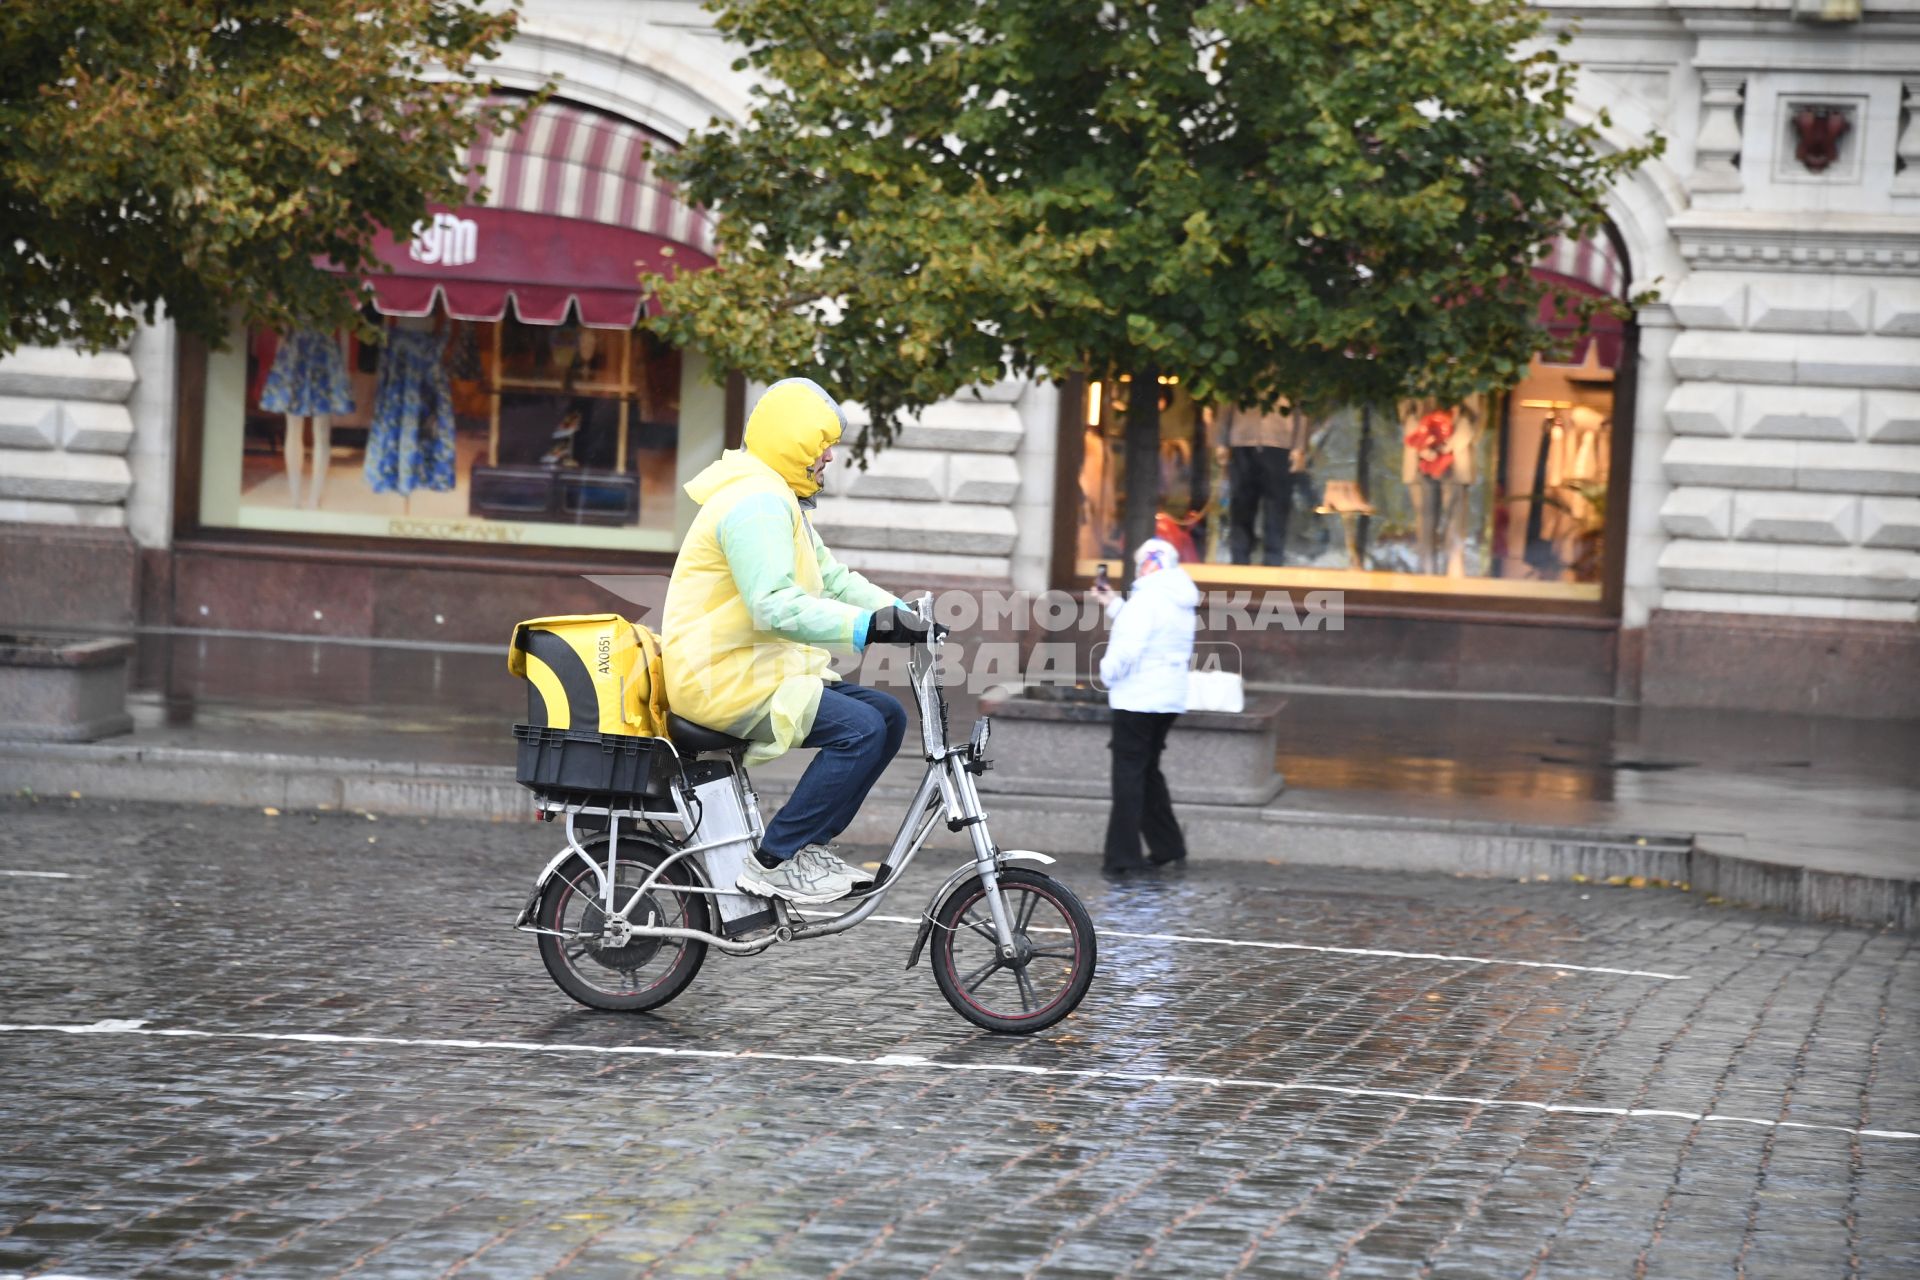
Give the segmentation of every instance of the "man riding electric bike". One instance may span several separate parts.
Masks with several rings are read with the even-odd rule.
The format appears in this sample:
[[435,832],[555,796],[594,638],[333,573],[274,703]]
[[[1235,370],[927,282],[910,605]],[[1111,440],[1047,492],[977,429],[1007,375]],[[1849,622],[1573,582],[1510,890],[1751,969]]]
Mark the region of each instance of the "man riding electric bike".
[[925,636],[927,626],[896,597],[835,561],[808,519],[847,419],[837,402],[811,379],[789,378],[771,386],[752,410],[740,450],[729,450],[685,485],[700,507],[678,554],[665,600],[662,660],[669,704],[677,716],[750,742],[747,764],[771,759],[798,745],[820,750],[763,836],[755,861],[735,884],[743,892],[806,904],[830,902],[872,886],[872,879],[831,852],[826,843],[847,827],[902,741],[907,716],[897,699],[836,676],[828,668],[830,649],[861,651],[869,643],[910,643]]

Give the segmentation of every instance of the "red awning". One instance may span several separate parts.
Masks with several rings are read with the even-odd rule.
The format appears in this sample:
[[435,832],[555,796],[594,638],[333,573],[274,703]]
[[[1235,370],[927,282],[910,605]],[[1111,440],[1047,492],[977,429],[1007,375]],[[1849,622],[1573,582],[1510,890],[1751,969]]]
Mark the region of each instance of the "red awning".
[[632,328],[643,309],[637,281],[642,270],[672,275],[713,265],[709,256],[653,234],[567,218],[483,207],[439,211],[406,242],[383,231],[375,242],[376,254],[394,271],[370,277],[377,309],[387,315],[416,316],[431,314],[437,297],[455,319],[499,321],[512,298],[517,317],[527,323],[560,324],[575,305],[583,323],[594,328]]
[[712,266],[713,227],[705,211],[681,202],[674,188],[651,175],[644,149],[671,145],[625,121],[562,103],[549,103],[532,113],[510,134],[494,136],[483,130],[465,157],[474,170],[469,186],[486,188],[488,204],[436,210],[405,238],[383,231],[375,243],[376,254],[392,271],[369,277],[378,310],[387,315],[429,315],[438,297],[455,319],[499,320],[511,298],[518,318],[527,323],[560,324],[576,305],[582,322],[591,327],[631,328],[642,313],[637,278],[642,270],[671,274]]
[[[1562,236],[1533,269],[1535,277],[1573,294],[1619,298],[1624,294],[1626,273],[1610,241],[1601,233],[1580,241]],[[1590,351],[1598,345],[1598,363],[1604,368],[1617,369],[1624,349],[1625,323],[1611,314],[1595,315],[1583,334],[1576,315],[1570,314],[1550,295],[1540,300],[1539,322],[1558,339],[1575,341],[1568,364],[1576,366],[1586,363]],[[1562,361],[1542,361],[1558,365]]]

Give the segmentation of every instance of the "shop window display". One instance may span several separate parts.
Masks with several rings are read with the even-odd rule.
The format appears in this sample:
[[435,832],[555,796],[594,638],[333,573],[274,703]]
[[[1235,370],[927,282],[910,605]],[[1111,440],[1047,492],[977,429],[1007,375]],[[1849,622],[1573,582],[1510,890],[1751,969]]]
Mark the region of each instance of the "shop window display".
[[[250,331],[226,351],[210,355],[201,520],[210,525],[371,535],[672,549],[682,521],[681,470],[718,455],[721,433],[719,389],[687,384],[690,360],[646,333],[582,326],[573,312],[560,324],[461,320],[438,308],[429,316],[382,318],[378,342],[343,333]],[[683,391],[694,395],[697,413],[682,429]]]
[[[1558,237],[1531,270],[1548,287],[1537,320],[1555,342],[1515,387],[1450,405],[1428,401],[1350,405],[1308,416],[1286,402],[1271,408],[1197,404],[1173,375],[1160,379],[1160,483],[1155,531],[1176,544],[1199,580],[1229,585],[1598,602],[1605,588],[1609,498],[1627,479],[1612,474],[1615,396],[1633,370],[1627,329],[1616,310],[1583,317],[1559,296],[1626,298],[1629,270],[1616,237],[1604,228],[1587,237]],[[1089,387],[1081,431],[1076,571],[1090,577],[1097,561],[1122,558],[1128,385],[1121,380]]]
[[[1630,272],[1617,238],[1607,228],[1585,237],[1558,237],[1531,269],[1548,288],[1537,321],[1555,342],[1516,386],[1451,405],[1431,401],[1348,405],[1309,415],[1288,402],[1269,407],[1196,404],[1176,376],[1160,378],[1157,533],[1175,543],[1198,581],[1215,584],[1599,602],[1603,595],[1607,530],[1623,513],[1610,503],[1616,378],[1632,361],[1628,330],[1615,309],[1586,316],[1559,301],[1566,295],[1625,300]],[[1123,379],[1090,386],[1081,430],[1076,571],[1083,575],[1126,554],[1121,526],[1126,502],[1123,456],[1130,388]]]
[[[1519,386],[1452,405],[1428,401],[1345,406],[1312,416],[1287,403],[1269,410],[1197,405],[1175,378],[1162,378],[1157,533],[1174,541],[1199,581],[1220,584],[1586,600],[1600,599],[1612,437],[1613,375],[1594,342],[1574,367],[1536,360]],[[1077,562],[1081,574],[1123,555],[1124,441],[1129,390],[1124,380],[1090,387],[1083,424]]]

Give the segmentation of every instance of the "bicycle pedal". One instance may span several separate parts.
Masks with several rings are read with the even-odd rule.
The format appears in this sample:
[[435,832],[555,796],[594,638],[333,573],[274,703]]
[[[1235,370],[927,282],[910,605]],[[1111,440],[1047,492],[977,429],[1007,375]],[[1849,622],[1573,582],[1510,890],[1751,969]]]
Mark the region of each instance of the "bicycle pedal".
[[875,873],[874,882],[866,888],[853,891],[841,900],[859,900],[872,896],[888,885],[891,878],[891,868],[882,864]]

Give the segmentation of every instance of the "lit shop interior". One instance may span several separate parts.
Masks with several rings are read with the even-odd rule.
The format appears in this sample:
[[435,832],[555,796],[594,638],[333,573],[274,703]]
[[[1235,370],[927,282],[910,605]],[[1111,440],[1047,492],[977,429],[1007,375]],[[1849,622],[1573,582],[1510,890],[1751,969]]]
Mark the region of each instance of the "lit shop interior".
[[[1622,516],[1611,504],[1616,396],[1629,343],[1620,322],[1603,316],[1588,331],[1559,345],[1559,361],[1538,357],[1517,386],[1455,404],[1406,402],[1347,406],[1311,417],[1288,406],[1263,413],[1197,404],[1176,376],[1160,379],[1158,533],[1173,542],[1202,584],[1582,601],[1602,599],[1609,522]],[[1126,410],[1131,388],[1122,380],[1088,385],[1081,422],[1075,568],[1082,577],[1123,557]],[[1564,244],[1541,268],[1579,291],[1617,294],[1624,273],[1604,241]]]
[[[578,529],[674,532],[685,360],[646,333],[583,326],[575,317],[560,325],[454,320],[439,309],[415,328],[391,319],[379,344],[340,334],[283,336],[259,329],[210,361],[210,392],[223,393],[225,413],[209,412],[208,450],[226,476],[238,471],[230,512],[241,525],[340,533],[388,533],[393,521],[568,526]],[[274,370],[297,356],[283,354],[298,341],[337,346],[346,389],[327,412],[288,412],[271,391]],[[527,531],[531,541],[559,541],[553,529]]]

